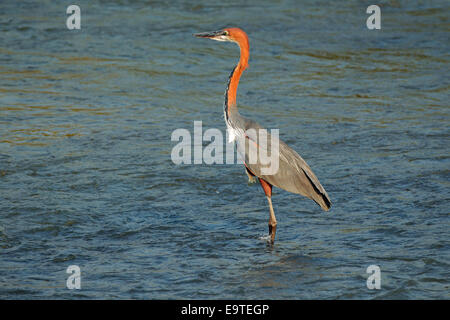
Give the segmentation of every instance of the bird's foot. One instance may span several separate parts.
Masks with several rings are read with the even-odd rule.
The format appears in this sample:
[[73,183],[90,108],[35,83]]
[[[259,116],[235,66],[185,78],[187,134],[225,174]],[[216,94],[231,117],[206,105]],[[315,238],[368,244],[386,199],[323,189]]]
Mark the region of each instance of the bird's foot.
[[269,224],[269,233],[270,241],[273,245],[275,241],[276,229],[276,224],[273,225]]
[[248,184],[249,186],[255,183],[256,182],[256,178],[253,176],[248,175]]
[[253,174],[252,175],[246,167],[246,170],[245,170],[248,177],[248,185],[250,185],[256,182],[256,178]]

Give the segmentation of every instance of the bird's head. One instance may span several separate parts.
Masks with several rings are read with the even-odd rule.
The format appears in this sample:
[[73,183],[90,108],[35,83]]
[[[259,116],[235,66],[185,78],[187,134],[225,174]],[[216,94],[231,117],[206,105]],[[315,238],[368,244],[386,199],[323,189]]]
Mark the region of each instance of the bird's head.
[[240,64],[237,66],[244,70],[248,67],[249,51],[249,42],[247,34],[243,30],[239,28],[227,28],[218,31],[199,33],[193,35],[200,38],[206,38],[218,41],[224,41],[233,42],[237,43],[240,48],[241,54]]
[[200,38],[206,38],[218,41],[226,41],[233,42],[237,43],[240,47],[246,46],[248,49],[248,36],[244,31],[239,28],[227,28],[217,31],[209,32],[197,33],[193,35]]

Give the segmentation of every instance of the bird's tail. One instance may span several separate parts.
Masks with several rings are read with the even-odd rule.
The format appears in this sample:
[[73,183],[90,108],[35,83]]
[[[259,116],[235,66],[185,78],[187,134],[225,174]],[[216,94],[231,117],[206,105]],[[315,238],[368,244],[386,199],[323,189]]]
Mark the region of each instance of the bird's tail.
[[321,193],[314,199],[313,199],[324,211],[328,211],[331,207],[331,202],[327,194],[323,194]]
[[303,169],[304,172],[314,190],[313,194],[309,194],[309,198],[316,202],[324,211],[328,211],[331,207],[331,201],[327,193],[323,187],[315,176],[316,183],[312,180],[308,173]]

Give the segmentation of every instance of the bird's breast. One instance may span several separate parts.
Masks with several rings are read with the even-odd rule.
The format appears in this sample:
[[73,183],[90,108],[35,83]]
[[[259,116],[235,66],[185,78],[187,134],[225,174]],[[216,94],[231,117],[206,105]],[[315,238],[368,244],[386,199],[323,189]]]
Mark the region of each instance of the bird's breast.
[[236,129],[235,129],[227,122],[228,141],[230,143],[234,142],[236,139],[238,134]]

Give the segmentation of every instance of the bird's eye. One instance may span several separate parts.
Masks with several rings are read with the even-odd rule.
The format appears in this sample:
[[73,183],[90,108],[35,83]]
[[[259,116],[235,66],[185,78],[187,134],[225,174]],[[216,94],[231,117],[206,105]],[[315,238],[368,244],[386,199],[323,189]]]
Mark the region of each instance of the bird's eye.
[[224,35],[228,36],[229,34],[229,32],[228,31],[224,31]]

